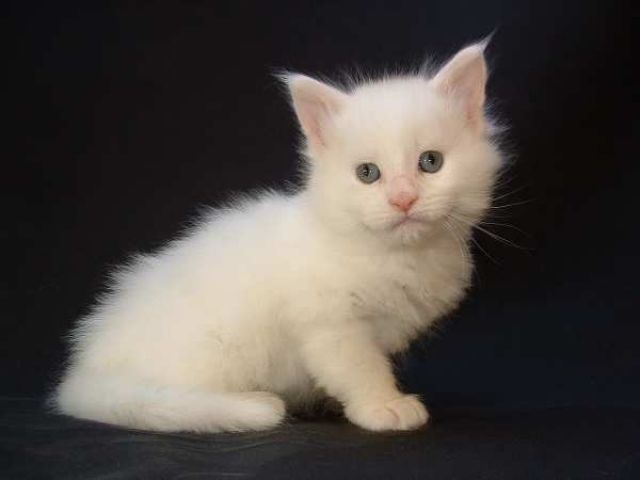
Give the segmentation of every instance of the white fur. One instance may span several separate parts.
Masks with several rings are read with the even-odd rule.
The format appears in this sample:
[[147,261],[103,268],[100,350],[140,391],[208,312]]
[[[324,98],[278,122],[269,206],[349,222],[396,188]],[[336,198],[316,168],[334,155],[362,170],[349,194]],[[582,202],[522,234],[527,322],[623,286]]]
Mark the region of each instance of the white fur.
[[[382,79],[344,91],[297,74],[288,78],[293,104],[307,139],[308,179],[296,194],[268,192],[213,212],[203,223],[156,254],[140,257],[115,275],[111,290],[73,332],[73,356],[53,399],[58,410],[69,415],[136,428],[164,431],[236,431],[268,429],[282,421],[286,406],[294,412],[328,396],[338,399],[351,422],[371,430],[414,429],[426,423],[429,414],[416,397],[403,394],[397,388],[388,356],[402,351],[437,319],[457,306],[469,284],[472,265],[466,249],[471,227],[487,208],[501,158],[488,136],[482,109],[486,76],[482,44],[462,50],[433,80],[418,75]],[[429,148],[445,153],[444,168],[433,175],[417,169],[418,155]],[[398,188],[409,189],[418,196],[408,219],[388,202]],[[355,167],[364,161],[377,163],[383,178],[371,185],[356,179]]]

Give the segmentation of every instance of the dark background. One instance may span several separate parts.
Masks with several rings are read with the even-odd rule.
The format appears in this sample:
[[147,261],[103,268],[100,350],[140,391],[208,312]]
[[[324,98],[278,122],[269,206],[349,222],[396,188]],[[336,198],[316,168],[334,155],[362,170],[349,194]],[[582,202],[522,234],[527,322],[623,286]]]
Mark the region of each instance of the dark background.
[[1,395],[40,396],[50,387],[66,354],[62,338],[77,317],[86,312],[110,268],[135,251],[152,251],[180,230],[201,205],[222,201],[230,192],[283,183],[295,177],[297,128],[284,96],[272,73],[280,67],[330,76],[357,66],[366,72],[417,64],[427,52],[441,61],[466,44],[497,29],[488,53],[493,73],[488,91],[501,118],[510,126],[507,147],[515,160],[496,204],[514,206],[495,211],[506,216],[494,221],[514,225],[525,232],[493,225],[491,229],[524,248],[515,248],[478,234],[480,245],[494,260],[479,252],[476,285],[468,300],[439,333],[422,342],[403,363],[403,377],[410,390],[424,393],[430,405],[507,407],[640,406],[640,368],[638,306],[639,239],[638,216],[634,204],[638,192],[637,113],[636,43],[632,37],[633,8],[616,2],[507,1],[369,2],[123,2],[101,7],[95,2],[21,2],[4,10],[3,31],[9,34],[3,72],[10,85],[4,92],[3,203],[6,208],[2,233],[7,301],[3,301]]

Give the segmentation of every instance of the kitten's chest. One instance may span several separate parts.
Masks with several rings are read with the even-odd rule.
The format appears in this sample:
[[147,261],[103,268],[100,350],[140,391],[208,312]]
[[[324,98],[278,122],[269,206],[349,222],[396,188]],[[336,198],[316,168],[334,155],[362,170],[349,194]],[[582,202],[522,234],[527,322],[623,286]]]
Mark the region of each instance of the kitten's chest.
[[409,342],[425,330],[436,320],[456,307],[462,298],[469,283],[471,264],[463,258],[444,248],[442,251],[433,251],[418,255],[400,255],[371,262],[367,271],[363,273],[360,284],[350,291],[355,314],[370,322],[380,342],[391,352],[402,350],[407,347]]

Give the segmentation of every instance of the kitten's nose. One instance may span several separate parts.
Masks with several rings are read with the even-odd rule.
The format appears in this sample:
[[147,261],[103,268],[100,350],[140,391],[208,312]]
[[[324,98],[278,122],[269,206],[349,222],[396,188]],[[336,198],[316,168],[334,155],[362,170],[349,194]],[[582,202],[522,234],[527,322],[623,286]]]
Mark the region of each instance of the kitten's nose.
[[417,199],[417,195],[412,192],[401,191],[394,195],[389,201],[393,206],[404,212],[408,212]]
[[414,182],[406,175],[397,175],[390,180],[388,186],[388,202],[394,207],[406,213],[412,206],[418,198],[418,194]]

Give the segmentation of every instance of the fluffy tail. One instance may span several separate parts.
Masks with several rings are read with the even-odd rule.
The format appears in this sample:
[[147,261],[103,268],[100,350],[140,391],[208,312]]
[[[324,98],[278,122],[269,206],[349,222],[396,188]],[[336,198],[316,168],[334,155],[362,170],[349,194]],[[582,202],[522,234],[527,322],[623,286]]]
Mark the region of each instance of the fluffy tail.
[[276,395],[264,392],[226,393],[214,393],[167,387],[152,387],[121,379],[106,380],[97,376],[84,378],[80,377],[73,378],[68,377],[61,383],[52,399],[54,407],[58,412],[79,418],[103,422],[136,429],[170,432],[185,431],[208,432],[265,430],[273,427],[281,422],[285,414],[285,403]]

